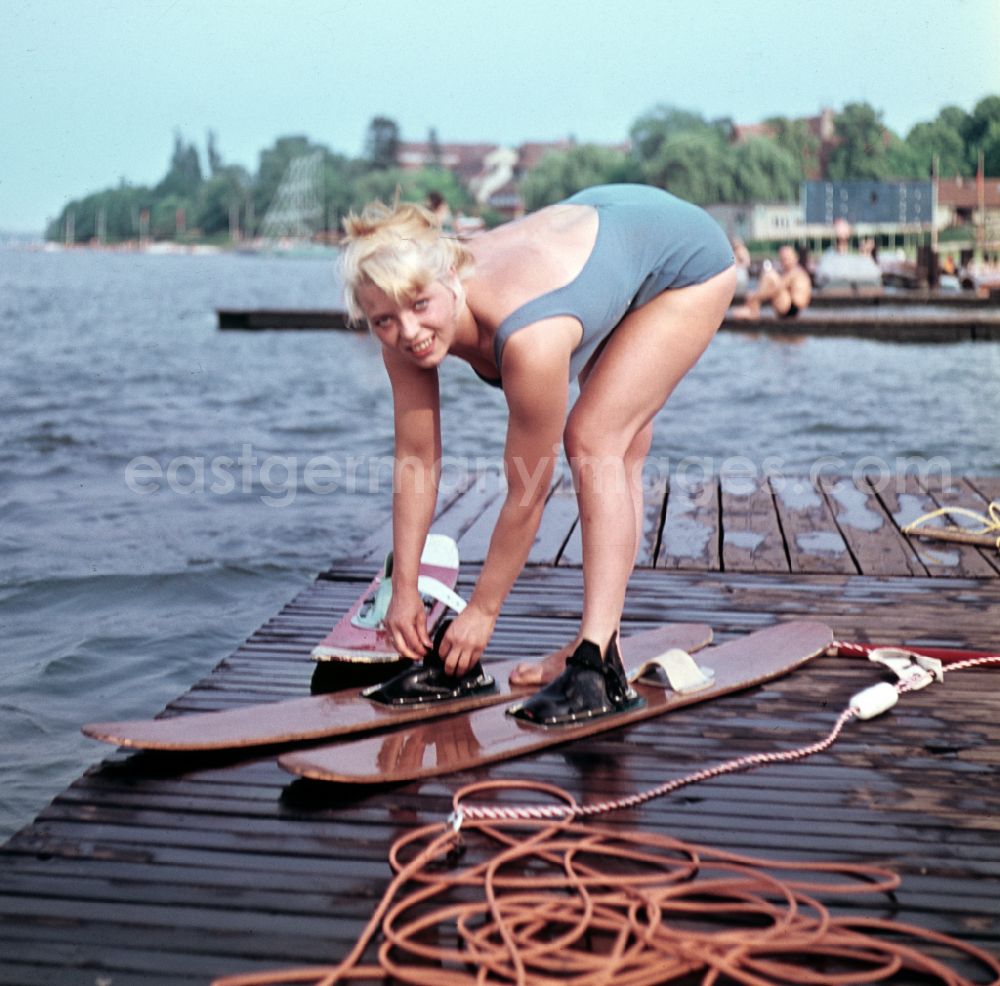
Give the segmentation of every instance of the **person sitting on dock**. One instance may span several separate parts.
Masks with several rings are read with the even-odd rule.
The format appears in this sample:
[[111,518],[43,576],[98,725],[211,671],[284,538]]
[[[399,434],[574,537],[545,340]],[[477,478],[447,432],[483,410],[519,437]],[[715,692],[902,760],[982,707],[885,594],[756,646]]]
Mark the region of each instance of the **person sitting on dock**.
[[793,318],[810,305],[812,297],[812,285],[809,275],[800,263],[796,250],[791,245],[783,245],[778,252],[780,270],[776,270],[769,261],[765,262],[756,290],[747,295],[745,304],[734,309],[731,317],[745,319],[759,319],[763,305],[769,304],[780,318]]
[[[627,584],[641,543],[643,510],[642,467],[651,444],[653,418],[711,341],[731,300],[735,284],[732,250],[722,229],[702,210],[648,185],[608,185],[587,189],[560,203],[491,230],[466,243],[443,235],[430,213],[419,205],[375,203],[345,220],[343,272],[349,315],[367,322],[381,346],[394,400],[395,462],[393,500],[394,591],[383,623],[399,653],[416,661],[431,648],[417,582],[419,558],[435,509],[441,453],[437,367],[449,353],[467,362],[480,377],[503,390],[509,410],[505,460],[508,489],[478,581],[465,610],[456,617],[437,648],[448,672],[459,677],[475,669],[492,635],[501,606],[524,565],[536,535],[562,441],[569,461],[581,516],[583,551],[583,619],[575,641],[541,665],[522,665],[515,681],[546,685],[525,704],[524,716],[549,723],[617,711],[631,701],[616,642]],[[567,414],[570,380],[580,379],[580,395]]]

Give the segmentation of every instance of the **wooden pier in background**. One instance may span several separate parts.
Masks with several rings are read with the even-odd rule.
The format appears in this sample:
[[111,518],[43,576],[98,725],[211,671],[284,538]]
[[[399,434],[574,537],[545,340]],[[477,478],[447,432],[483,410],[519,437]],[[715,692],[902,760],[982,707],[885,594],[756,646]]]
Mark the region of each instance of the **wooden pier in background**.
[[[117,751],[80,778],[0,851],[0,983],[165,986],[205,982],[221,973],[338,962],[353,944],[391,877],[385,857],[391,840],[413,826],[446,818],[453,789],[476,778],[522,778],[556,782],[584,802],[637,792],[673,777],[735,756],[788,749],[821,738],[854,693],[884,677],[864,660],[825,656],[772,684],[470,774],[382,789],[335,787],[294,779],[277,768],[275,749],[228,755],[155,756]],[[1000,650],[1000,553],[991,548],[913,540],[900,527],[936,506],[958,504],[978,510],[1000,494],[1000,478],[968,478],[943,483],[910,475],[875,479],[676,480],[648,490],[640,563],[630,583],[623,624],[625,634],[671,621],[708,622],[720,642],[778,622],[806,618],[826,621],[840,640]],[[1000,954],[1000,669],[948,674],[944,683],[903,697],[891,714],[851,724],[832,749],[808,760],[718,779],[602,820],[604,824],[672,835],[729,850],[787,859],[843,859],[888,865],[902,874],[902,888],[881,904],[842,899],[837,914],[875,914],[945,932]],[[385,545],[383,534],[323,573],[164,713],[181,715],[305,695],[314,670],[308,653],[367,583]],[[554,484],[530,559],[501,614],[488,658],[530,657],[561,645],[572,635],[580,614],[581,550],[575,500],[564,480]],[[459,590],[468,595],[480,568],[503,494],[494,479],[476,477],[450,491],[433,528],[456,537],[464,560]]]
[[[817,297],[813,305],[791,320],[777,317],[767,311],[758,319],[746,320],[727,317],[722,324],[722,330],[780,336],[847,336],[894,342],[943,343],[966,341],[1000,341],[1000,304],[973,297],[960,301],[957,295],[949,306],[947,296],[928,297],[919,302],[887,301],[885,296],[860,294],[852,297]],[[217,311],[218,329],[231,331],[298,330],[329,330],[362,331],[349,324],[346,312],[336,309],[225,309]]]

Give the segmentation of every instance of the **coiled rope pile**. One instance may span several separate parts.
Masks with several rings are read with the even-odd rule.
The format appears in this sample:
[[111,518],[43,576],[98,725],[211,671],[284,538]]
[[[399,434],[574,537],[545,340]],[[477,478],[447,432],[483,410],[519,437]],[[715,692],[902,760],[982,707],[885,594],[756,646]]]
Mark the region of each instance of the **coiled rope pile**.
[[[353,950],[340,964],[223,977],[214,986],[267,986],[292,982],[328,986],[347,981],[412,983],[421,986],[482,986],[507,983],[523,986],[653,986],[670,983],[849,986],[902,981],[964,986],[980,983],[1000,984],[1000,962],[984,950],[944,935],[884,917],[858,916],[846,903],[836,915],[823,900],[884,894],[883,910],[890,914],[899,877],[886,869],[854,863],[778,862],[720,851],[648,832],[629,832],[583,823],[579,818],[624,806],[622,801],[582,806],[560,788],[540,783],[486,782],[461,789],[453,799],[454,814],[449,822],[425,826],[398,838],[389,855],[395,877]],[[827,748],[857,711],[850,708],[841,714],[827,739],[789,754],[736,760],[664,785],[658,792],[768,762],[798,758]],[[472,799],[503,798],[512,789],[537,801],[520,806],[472,804]],[[360,964],[368,945],[381,930],[377,965]],[[953,664],[953,670],[1000,662],[998,654]],[[972,979],[951,967],[955,959],[992,977]],[[458,855],[475,857],[458,868]]]

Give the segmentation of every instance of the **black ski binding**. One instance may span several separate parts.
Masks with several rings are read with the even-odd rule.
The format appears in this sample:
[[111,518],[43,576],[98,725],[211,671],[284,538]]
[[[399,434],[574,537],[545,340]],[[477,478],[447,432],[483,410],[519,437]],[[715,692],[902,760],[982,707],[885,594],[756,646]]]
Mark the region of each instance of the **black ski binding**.
[[616,632],[610,642],[603,660],[599,648],[593,641],[583,640],[567,659],[565,668],[561,674],[529,698],[508,708],[507,713],[522,721],[538,726],[564,726],[633,710],[642,706],[645,701],[635,693],[628,683],[621,660]]
[[416,662],[383,684],[370,687],[362,692],[362,696],[385,705],[394,706],[430,705],[495,692],[497,687],[494,679],[483,670],[479,661],[463,675],[458,677],[447,674],[438,649],[451,621],[445,621],[437,631],[432,649],[426,654],[422,662]]

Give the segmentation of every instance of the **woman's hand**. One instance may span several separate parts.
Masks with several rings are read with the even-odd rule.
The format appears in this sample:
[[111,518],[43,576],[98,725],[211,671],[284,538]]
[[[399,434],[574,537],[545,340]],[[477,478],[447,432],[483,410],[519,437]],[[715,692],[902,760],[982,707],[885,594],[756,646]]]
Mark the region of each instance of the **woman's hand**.
[[441,642],[439,650],[440,656],[444,659],[446,673],[459,677],[469,671],[480,659],[492,635],[495,625],[496,617],[477,606],[473,601],[456,617]]
[[392,643],[401,656],[420,661],[432,645],[427,629],[427,616],[425,607],[420,595],[415,587],[409,590],[394,584],[391,599],[383,623],[384,628]]

